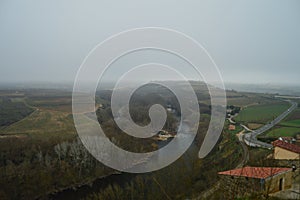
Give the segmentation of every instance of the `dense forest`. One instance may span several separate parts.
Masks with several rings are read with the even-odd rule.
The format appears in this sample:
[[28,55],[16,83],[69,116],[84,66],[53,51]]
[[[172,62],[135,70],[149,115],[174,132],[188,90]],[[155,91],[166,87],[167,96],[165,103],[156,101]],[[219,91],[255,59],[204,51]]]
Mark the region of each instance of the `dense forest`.
[[32,112],[33,112],[33,109],[25,105],[24,102],[20,101],[12,101],[10,98],[6,97],[0,97],[0,126],[7,126],[22,119],[28,115]]

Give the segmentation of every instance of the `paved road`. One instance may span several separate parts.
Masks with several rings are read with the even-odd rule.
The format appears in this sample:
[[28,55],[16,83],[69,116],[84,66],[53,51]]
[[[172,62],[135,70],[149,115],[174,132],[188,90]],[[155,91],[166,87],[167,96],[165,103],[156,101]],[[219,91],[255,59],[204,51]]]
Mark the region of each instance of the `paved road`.
[[247,147],[244,141],[244,131],[246,130],[241,131],[241,132],[237,134],[237,136],[241,145],[243,149],[244,154],[243,157],[242,161],[238,164],[236,168],[240,168],[244,166],[246,166],[244,165],[248,162],[249,158],[249,152]]
[[271,144],[262,142],[258,140],[257,139],[256,137],[261,134],[271,129],[272,128],[281,121],[289,114],[294,110],[297,108],[298,104],[295,102],[288,100],[287,100],[291,105],[291,107],[280,115],[275,119],[269,123],[262,127],[256,130],[251,131],[251,132],[244,135],[244,142],[249,146],[255,147],[272,148],[272,146]]
[[[287,101],[291,104],[291,107],[286,111],[279,116],[274,120],[268,124],[264,126],[259,129],[255,130],[254,131],[243,125],[242,126],[245,130],[250,131],[252,132],[245,134],[244,135],[243,131],[238,134],[237,135],[244,152],[244,155],[242,161],[235,167],[238,168],[243,167],[249,159],[249,153],[248,149],[245,144],[252,146],[268,148],[272,148],[272,145],[270,144],[259,141],[256,138],[256,136],[270,129],[278,123],[283,119],[298,106],[297,103],[291,101]],[[216,191],[219,189],[221,181],[218,181],[209,189],[204,192],[199,196],[194,199],[198,200],[201,199],[205,199],[211,195]],[[230,117],[229,121],[234,124],[237,122],[233,121]]]

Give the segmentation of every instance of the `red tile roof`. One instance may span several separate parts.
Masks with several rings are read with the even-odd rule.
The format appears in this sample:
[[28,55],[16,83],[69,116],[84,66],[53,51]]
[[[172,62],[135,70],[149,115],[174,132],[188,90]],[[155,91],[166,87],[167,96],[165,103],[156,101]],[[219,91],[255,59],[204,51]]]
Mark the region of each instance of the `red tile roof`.
[[273,146],[277,147],[275,146],[282,148],[296,153],[300,153],[300,146],[298,146],[294,144],[289,143],[279,140],[277,140],[272,143],[273,145]]
[[264,179],[275,175],[280,173],[289,171],[292,168],[281,168],[263,167],[243,167],[245,168],[241,168],[227,171],[217,173],[223,175],[236,176],[240,176],[244,177],[255,178]]

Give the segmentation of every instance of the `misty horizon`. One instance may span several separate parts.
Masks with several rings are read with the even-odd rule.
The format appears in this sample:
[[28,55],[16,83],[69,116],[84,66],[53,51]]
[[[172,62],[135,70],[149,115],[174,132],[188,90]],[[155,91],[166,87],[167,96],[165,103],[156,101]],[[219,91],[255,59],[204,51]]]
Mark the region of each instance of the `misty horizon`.
[[[247,92],[277,94],[281,95],[300,96],[300,86],[297,84],[285,84],[267,83],[263,84],[257,83],[257,84],[225,82],[224,84],[227,91],[234,90],[240,92]],[[0,90],[11,89],[15,90],[30,89],[54,89],[65,90],[70,92],[72,91],[74,82],[70,81],[51,82],[47,81],[35,81],[13,82],[0,82]],[[99,84],[98,86],[102,89],[111,90],[115,87],[115,82],[105,81],[101,83],[101,88]],[[203,81],[189,80],[191,82],[199,83],[202,84],[206,84]],[[174,82],[181,82],[177,80],[168,80]],[[91,86],[87,82],[86,85]],[[135,83],[133,81],[129,83]]]
[[[93,4],[64,1],[58,6],[52,1],[43,2],[19,1],[19,3],[3,0],[0,4],[0,23],[2,27],[0,33],[0,51],[1,65],[0,82],[74,82],[77,72],[84,59],[95,46],[110,36],[129,29],[141,27],[164,27],[180,31],[194,38],[207,50],[217,65],[223,78],[224,82],[272,84],[299,84],[300,65],[300,29],[298,24],[300,16],[299,10],[300,6],[300,1],[258,1],[240,2],[235,0],[228,2],[205,1],[179,2],[175,4],[171,1],[162,2],[158,1],[143,3],[134,0],[130,3],[120,2],[94,2]],[[124,63],[130,65],[130,61],[126,60],[113,71],[117,73]],[[139,56],[140,60],[152,60],[145,56]],[[130,7],[135,6],[134,13]]]

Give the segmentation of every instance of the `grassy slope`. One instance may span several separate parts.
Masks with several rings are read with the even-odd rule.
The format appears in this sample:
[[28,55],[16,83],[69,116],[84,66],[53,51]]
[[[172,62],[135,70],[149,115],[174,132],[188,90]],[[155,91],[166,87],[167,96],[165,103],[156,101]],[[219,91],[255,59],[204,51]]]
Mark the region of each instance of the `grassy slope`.
[[71,112],[71,96],[67,93],[63,91],[41,90],[43,91],[35,90],[28,90],[23,93],[15,97],[14,91],[8,91],[2,94],[0,90],[0,96],[4,96],[1,98],[8,98],[11,100],[11,104],[14,105],[22,104],[29,109],[34,110],[31,114],[22,118],[18,118],[14,123],[6,127],[0,127],[0,134],[11,135],[26,135],[34,139],[41,139],[46,141],[52,137],[63,139],[67,139],[75,135],[76,132],[75,129]]
[[25,134],[34,137],[58,136],[64,137],[62,135],[70,134],[74,134],[75,130],[71,114],[66,113],[57,111],[47,110],[43,110],[39,109],[27,117],[20,121],[15,123],[8,127],[0,131],[0,133],[5,134]]

